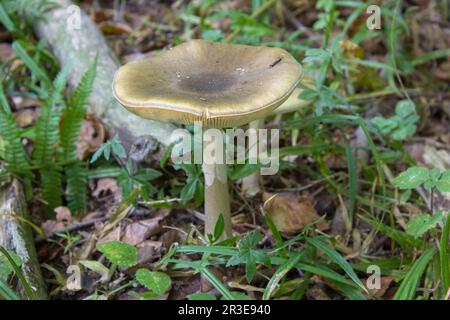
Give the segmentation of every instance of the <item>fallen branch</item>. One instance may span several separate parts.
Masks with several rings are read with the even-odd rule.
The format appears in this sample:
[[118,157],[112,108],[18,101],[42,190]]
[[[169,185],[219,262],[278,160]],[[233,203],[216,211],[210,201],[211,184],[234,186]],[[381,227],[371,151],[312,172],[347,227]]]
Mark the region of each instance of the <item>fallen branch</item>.
[[47,299],[47,294],[39,263],[37,257],[34,245],[34,239],[32,229],[26,222],[29,218],[24,194],[20,183],[15,178],[9,183],[0,189],[0,245],[9,250],[13,251],[19,256],[22,261],[22,272],[27,282],[33,291],[36,299],[41,300]]

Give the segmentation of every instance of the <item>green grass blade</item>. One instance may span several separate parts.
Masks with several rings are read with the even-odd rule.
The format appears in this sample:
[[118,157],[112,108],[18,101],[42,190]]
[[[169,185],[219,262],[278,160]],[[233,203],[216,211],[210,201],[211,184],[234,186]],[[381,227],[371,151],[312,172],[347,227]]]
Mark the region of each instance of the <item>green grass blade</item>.
[[402,282],[393,299],[396,300],[410,300],[414,299],[416,289],[423,274],[428,264],[436,253],[436,248],[430,248],[425,251],[422,254],[414,263],[406,275]]
[[348,210],[350,221],[353,221],[354,213],[356,205],[357,185],[357,170],[356,159],[352,148],[343,130],[341,130],[341,133],[344,138],[345,146],[345,155],[347,159],[347,163],[349,180],[348,186],[349,198]]
[[15,31],[15,27],[13,22],[8,15],[2,4],[0,2],[0,21],[5,27],[8,31],[12,33]]
[[440,49],[442,50],[438,50],[426,53],[415,58],[410,62],[415,66],[423,64],[435,59],[444,58],[450,56],[450,49]]
[[336,251],[324,242],[317,238],[307,238],[306,241],[311,245],[318,249],[324,253],[333,261],[338,264],[355,283],[363,290],[367,292],[366,288],[357,275],[349,263]]
[[31,58],[22,46],[18,41],[14,41],[12,45],[12,47],[14,51],[20,58],[30,70],[33,74],[37,76],[39,80],[43,81],[45,83],[50,87],[52,86],[52,82],[49,78],[44,70],[38,66],[36,62]]
[[449,243],[450,231],[450,214],[448,214],[441,237],[440,244],[439,252],[440,256],[441,274],[441,278],[444,295],[447,293],[450,288],[450,263],[449,246],[448,241]]
[[225,286],[211,271],[206,268],[201,268],[199,271],[222,295],[226,300],[235,300],[235,299],[232,293]]
[[273,292],[274,292],[282,278],[296,265],[304,254],[304,252],[300,252],[295,254],[277,269],[277,270],[273,275],[269,281],[263,294],[262,299],[263,300],[269,300]]
[[19,280],[23,288],[26,295],[30,300],[34,300],[35,298],[34,294],[30,286],[26,280],[22,272],[22,271],[8,252],[4,247],[0,246],[0,251],[7,259],[11,265]]
[[269,227],[276,242],[276,246],[282,258],[287,258],[287,254],[282,237],[269,215],[264,212],[264,217],[266,222]]
[[0,280],[0,297],[6,300],[20,300],[20,298],[1,278]]

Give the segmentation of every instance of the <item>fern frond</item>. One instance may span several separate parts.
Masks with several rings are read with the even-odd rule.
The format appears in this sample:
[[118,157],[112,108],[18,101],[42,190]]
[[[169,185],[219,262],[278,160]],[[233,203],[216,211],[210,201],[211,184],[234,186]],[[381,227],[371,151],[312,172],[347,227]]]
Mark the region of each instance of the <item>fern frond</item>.
[[8,170],[13,171],[19,173],[26,173],[29,175],[30,173],[27,168],[29,165],[29,161],[26,153],[21,141],[20,136],[20,131],[12,114],[4,111],[0,109],[0,134],[2,138],[6,143],[5,154],[5,159]]
[[52,216],[53,212],[53,209],[61,205],[62,203],[62,175],[58,168],[54,166],[47,166],[39,171],[41,176],[42,190],[42,197],[46,204],[46,210],[49,216]]
[[68,206],[72,213],[82,213],[86,212],[87,200],[86,192],[87,178],[87,167],[81,162],[79,161],[75,163],[65,167],[65,176],[67,184],[67,196]]
[[91,93],[96,74],[97,60],[97,56],[92,64],[83,76],[79,84],[70,99],[67,107],[63,113],[63,120],[60,129],[60,156],[63,161],[73,160],[77,159],[76,148],[76,142],[78,138],[81,127],[81,124],[86,112],[86,107],[88,103],[88,99]]
[[59,132],[58,127],[64,104],[60,93],[54,92],[48,102],[41,109],[41,114],[37,120],[35,129],[36,131],[36,137],[33,156],[33,163],[40,166],[46,166],[54,163],[55,147],[59,139]]

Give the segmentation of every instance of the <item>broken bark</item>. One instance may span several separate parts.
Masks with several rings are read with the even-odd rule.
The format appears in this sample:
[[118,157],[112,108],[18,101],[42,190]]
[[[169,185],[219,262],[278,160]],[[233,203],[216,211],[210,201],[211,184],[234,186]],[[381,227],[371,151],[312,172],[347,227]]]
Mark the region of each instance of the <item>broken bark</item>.
[[98,62],[97,73],[89,103],[89,112],[93,114],[115,130],[119,135],[123,144],[128,148],[141,136],[151,136],[164,145],[170,145],[170,136],[175,127],[172,125],[150,120],[143,119],[125,110],[113,97],[112,86],[114,75],[120,64],[117,58],[106,42],[104,37],[95,24],[87,15],[69,0],[57,0],[58,7],[47,11],[42,18],[34,23],[35,31],[39,38],[45,39],[62,66],[68,67],[70,76],[69,83],[72,88],[76,86],[84,73],[92,63],[98,53]]
[[22,187],[18,180],[14,179],[0,189],[0,245],[7,249],[15,252],[22,260],[22,265],[21,269],[26,280],[33,291],[36,299],[41,300],[47,299],[47,294],[45,284],[43,279],[34,244],[34,239],[32,230],[29,224],[26,223],[29,219],[25,198]]

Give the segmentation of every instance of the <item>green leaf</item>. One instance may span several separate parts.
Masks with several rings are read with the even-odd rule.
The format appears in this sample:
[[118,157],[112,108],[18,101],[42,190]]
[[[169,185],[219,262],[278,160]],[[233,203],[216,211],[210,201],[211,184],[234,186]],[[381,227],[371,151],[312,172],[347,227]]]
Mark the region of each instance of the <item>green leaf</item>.
[[218,219],[214,229],[214,239],[215,241],[220,238],[224,230],[225,225],[225,221],[223,215],[224,214],[220,214],[219,219]]
[[84,163],[80,161],[74,163],[65,167],[65,176],[67,184],[67,189],[66,196],[69,207],[72,213],[82,213],[86,212],[87,204],[87,190],[86,186],[88,181],[87,176],[87,169]]
[[434,228],[438,222],[443,219],[443,214],[440,212],[433,215],[426,214],[422,214],[409,221],[406,226],[406,232],[415,238],[419,238],[426,232]]
[[91,270],[101,275],[103,279],[104,278],[108,278],[107,277],[109,273],[109,269],[102,264],[102,263],[98,261],[88,260],[80,260],[79,263],[90,270]]
[[103,253],[110,262],[119,266],[120,267],[131,267],[137,264],[138,254],[136,247],[126,243],[119,241],[110,241],[97,246],[98,250]]
[[23,290],[28,298],[28,299],[33,300],[35,299],[34,293],[30,285],[27,281],[21,269],[14,259],[11,255],[9,251],[7,250],[2,246],[0,246],[0,253],[4,255],[6,257],[13,269],[22,286]]
[[365,216],[361,216],[361,220],[365,221],[367,223],[377,230],[388,236],[390,238],[395,241],[401,246],[403,250],[410,251],[415,248],[422,248],[426,247],[426,243],[420,239],[417,239],[406,233],[384,224],[380,221],[378,221],[370,216],[366,214]]
[[2,4],[0,2],[0,22],[5,26],[6,30],[7,30],[12,33],[15,32],[15,28],[14,24],[8,15],[4,8]]
[[63,161],[75,160],[78,159],[76,148],[76,143],[78,139],[81,127],[81,125],[85,115],[88,103],[88,99],[91,93],[96,74],[97,62],[97,57],[81,79],[77,87],[69,100],[68,107],[63,112],[62,122],[60,126],[60,156]]
[[400,100],[396,105],[395,110],[396,114],[402,117],[406,117],[416,112],[415,104],[410,100]]
[[171,280],[169,276],[165,273],[161,272],[153,272],[143,268],[137,270],[136,275],[136,279],[138,283],[157,294],[160,295],[164,294],[167,291],[171,284]]
[[450,192],[450,170],[445,170],[439,180],[436,182],[436,186],[439,191],[444,192]]
[[294,268],[302,257],[304,253],[300,252],[301,253],[296,253],[283,264],[278,268],[269,281],[263,294],[262,299],[263,300],[269,300],[272,294],[277,288],[279,283],[286,274],[293,268]]
[[229,176],[230,180],[235,181],[248,176],[255,172],[256,171],[261,167],[261,164],[237,164],[232,168],[234,169],[229,172]]
[[26,66],[29,68],[33,75],[37,76],[37,78],[43,82],[49,87],[51,87],[51,83],[52,83],[46,73],[45,70],[38,66],[38,65],[28,54],[22,46],[18,41],[14,41],[12,45],[12,48],[17,55],[18,56],[22,59]]
[[216,297],[212,294],[208,293],[204,293],[200,292],[199,293],[195,293],[188,295],[187,294],[187,299],[190,300],[216,300]]
[[16,292],[14,292],[0,277],[0,298],[2,298],[6,300],[20,300],[20,298]]
[[421,255],[414,263],[406,275],[402,282],[393,299],[396,300],[411,300],[414,298],[416,289],[418,285],[424,271],[426,267],[436,253],[436,248],[429,248],[421,254]]
[[[14,270],[12,266],[6,256],[0,252],[0,280],[7,281],[8,277],[12,274]],[[20,267],[22,264],[22,262],[19,256],[12,251],[8,250],[7,250],[9,254],[16,264]]]
[[443,291],[444,297],[450,288],[450,253],[449,249],[450,231],[450,214],[447,213],[447,216],[443,231],[441,236],[439,250],[440,257],[441,275]]
[[256,271],[256,262],[260,261],[269,268],[271,265],[270,257],[264,252],[259,250],[255,250],[258,244],[262,239],[262,235],[259,229],[253,231],[246,234],[244,238],[240,241],[238,246],[239,250],[237,254],[233,256],[228,260],[227,265],[236,265],[241,263],[245,263],[245,268],[247,281],[250,283],[253,278]]
[[415,166],[410,168],[404,172],[403,172],[393,180],[394,185],[402,189],[412,189],[417,187],[426,181],[430,178],[428,169],[423,167],[419,167]]
[[358,277],[349,263],[336,251],[324,242],[318,238],[306,238],[306,241],[311,245],[315,247],[325,253],[331,260],[339,265],[347,274],[362,290],[367,291],[364,285]]

